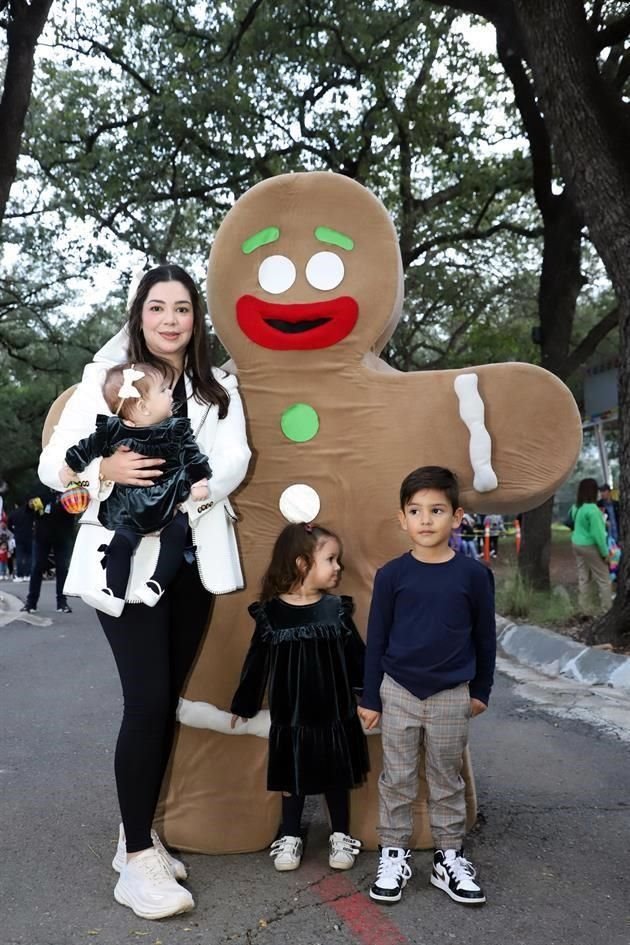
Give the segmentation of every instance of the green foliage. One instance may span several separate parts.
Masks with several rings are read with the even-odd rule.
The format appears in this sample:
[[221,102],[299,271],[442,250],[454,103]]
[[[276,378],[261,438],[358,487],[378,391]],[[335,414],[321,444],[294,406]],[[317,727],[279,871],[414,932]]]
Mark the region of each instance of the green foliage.
[[[407,272],[407,325],[412,327],[386,353],[392,362],[407,368],[464,363],[469,358],[468,329],[480,320],[483,343],[491,360],[497,328],[503,346],[514,292],[527,284],[530,294],[523,319],[533,317],[537,253],[532,253],[523,267],[536,217],[529,191],[529,169],[521,150],[502,72],[469,46],[453,12],[437,13],[427,4],[350,0],[340,20],[338,6],[325,1],[181,6],[110,1],[89,12],[61,4],[56,21],[56,39],[65,56],[45,59],[29,121],[27,148],[29,175],[45,182],[44,240],[53,226],[61,233],[70,219],[82,221],[81,267],[116,259],[122,243],[152,261],[174,258],[189,266],[206,254],[209,238],[233,200],[259,180],[277,173],[316,168],[348,174],[375,191],[390,209],[400,233],[402,255]],[[526,330],[514,333],[509,350],[525,358],[533,354]],[[489,242],[481,239],[489,229],[496,235]]]

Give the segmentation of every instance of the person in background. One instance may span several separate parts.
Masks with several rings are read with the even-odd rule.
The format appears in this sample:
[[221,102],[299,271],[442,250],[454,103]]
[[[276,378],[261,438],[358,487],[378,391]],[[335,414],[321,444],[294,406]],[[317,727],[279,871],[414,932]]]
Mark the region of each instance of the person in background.
[[75,518],[65,510],[59,501],[59,494],[49,489],[43,489],[40,495],[30,501],[31,507],[36,511],[34,528],[33,561],[26,601],[21,610],[28,613],[36,613],[44,574],[48,569],[49,558],[52,552],[55,567],[57,612],[68,614],[72,612],[64,593],[64,587],[75,537]]
[[8,563],[9,557],[9,550],[8,541],[5,539],[0,539],[0,580],[5,581],[9,579]]
[[29,502],[24,502],[12,511],[9,516],[9,527],[14,535],[16,544],[15,555],[15,567],[14,580],[20,582],[29,581],[31,570],[35,513]]
[[603,514],[597,504],[598,485],[595,479],[586,478],[579,481],[575,506],[574,527],[571,536],[572,546],[577,568],[578,586],[578,600],[581,611],[587,615],[589,609],[588,602],[589,586],[592,580],[597,588],[602,612],[608,611],[612,603],[612,595],[608,564],[609,551],[606,524]]
[[461,535],[461,551],[467,556],[476,560],[478,556],[475,532],[475,525],[473,516],[468,513],[464,513],[460,527]]
[[607,517],[609,528],[609,534],[615,543],[619,544],[619,502],[612,497],[612,491],[608,483],[601,483],[598,488],[601,502]]
[[490,530],[490,556],[494,558],[498,556],[498,544],[499,538],[505,531],[502,514],[490,514],[485,516],[484,521],[484,530],[487,525]]

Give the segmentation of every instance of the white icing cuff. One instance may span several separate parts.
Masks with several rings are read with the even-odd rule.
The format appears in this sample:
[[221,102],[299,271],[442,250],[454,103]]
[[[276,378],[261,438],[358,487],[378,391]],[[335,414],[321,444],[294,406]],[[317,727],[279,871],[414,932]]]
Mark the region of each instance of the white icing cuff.
[[462,420],[468,428],[470,434],[469,451],[470,460],[473,471],[473,486],[476,491],[482,493],[491,491],[497,488],[498,480],[491,463],[491,438],[485,426],[485,410],[483,401],[478,392],[478,376],[473,373],[457,375],[454,382],[454,388],[459,401],[459,412]]
[[180,698],[177,713],[177,718],[180,723],[191,727],[208,729],[230,735],[252,735],[262,738],[268,738],[270,726],[270,716],[268,710],[261,710],[251,719],[245,720],[239,719],[233,729],[231,725],[231,714],[221,710],[211,704],[204,702],[195,702]]

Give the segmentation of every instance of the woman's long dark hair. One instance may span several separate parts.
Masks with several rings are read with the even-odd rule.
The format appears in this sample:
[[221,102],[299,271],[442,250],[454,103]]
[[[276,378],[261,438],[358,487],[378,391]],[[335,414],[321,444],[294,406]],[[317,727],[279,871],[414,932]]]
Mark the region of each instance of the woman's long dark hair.
[[[339,559],[341,564],[341,542],[338,536],[324,527],[315,524],[311,525],[301,524],[288,524],[278,536],[274,545],[271,561],[262,579],[260,598],[261,602],[267,601],[291,590],[291,588],[303,581],[314,562],[314,553],[322,541],[331,538],[339,543],[340,550]],[[297,565],[297,558],[302,558],[307,566],[303,572]]]
[[128,356],[130,361],[140,361],[154,364],[164,370],[165,365],[169,369],[168,363],[153,354],[148,350],[142,330],[142,309],[151,287],[160,282],[176,281],[184,285],[190,296],[193,309],[193,332],[185,354],[185,372],[191,380],[194,397],[201,403],[218,405],[220,418],[224,418],[227,414],[229,402],[229,394],[215,378],[212,372],[209,351],[208,338],[201,299],[195,283],[187,272],[178,265],[166,264],[154,268],[145,273],[141,280],[129,310],[128,321],[129,343]]
[[578,485],[576,504],[579,507],[587,503],[596,503],[598,494],[598,488],[597,481],[592,478],[585,478],[580,481]]

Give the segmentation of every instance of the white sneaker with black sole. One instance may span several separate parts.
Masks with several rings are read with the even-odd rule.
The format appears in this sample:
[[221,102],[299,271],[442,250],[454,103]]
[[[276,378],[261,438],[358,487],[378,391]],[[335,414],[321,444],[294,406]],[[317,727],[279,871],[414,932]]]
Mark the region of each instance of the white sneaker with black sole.
[[[175,879],[181,881],[187,879],[187,870],[184,864],[176,858],[166,849],[155,830],[151,830],[151,837],[154,849],[162,856]],[[119,826],[119,836],[117,846],[116,853],[112,861],[112,867],[116,872],[120,873],[127,862],[126,839],[122,822]]]
[[444,850],[438,849],[434,854],[431,884],[447,893],[454,901],[464,904],[478,905],[486,902],[486,898],[482,889],[476,879],[476,870],[472,863],[464,857],[463,850],[448,849]]
[[114,891],[114,896],[117,902],[130,908],[137,916],[147,919],[158,919],[187,912],[195,906],[191,893],[178,883],[172,874],[164,859],[153,847],[141,852],[128,861],[122,869]]
[[333,832],[329,838],[329,865],[332,869],[345,870],[352,868],[361,848],[361,841],[341,832]]
[[387,903],[395,903],[401,900],[402,892],[413,872],[407,861],[410,855],[410,851],[405,851],[403,847],[379,847],[380,857],[376,879],[369,892],[370,897],[377,901]]
[[275,869],[279,871],[289,871],[297,869],[300,865],[303,851],[303,843],[301,838],[293,836],[285,835],[272,843],[269,855],[273,858]]

